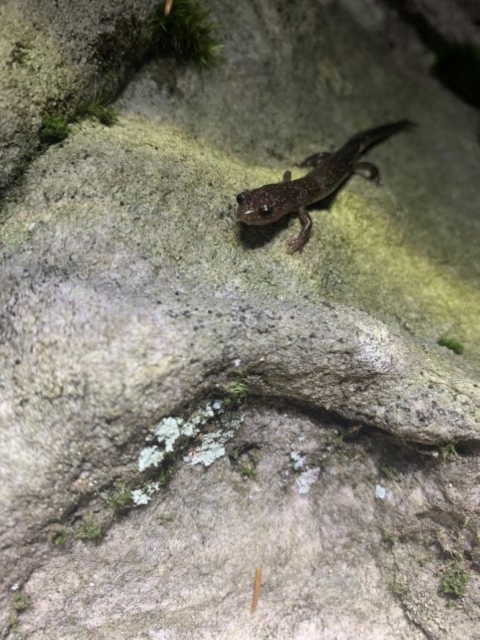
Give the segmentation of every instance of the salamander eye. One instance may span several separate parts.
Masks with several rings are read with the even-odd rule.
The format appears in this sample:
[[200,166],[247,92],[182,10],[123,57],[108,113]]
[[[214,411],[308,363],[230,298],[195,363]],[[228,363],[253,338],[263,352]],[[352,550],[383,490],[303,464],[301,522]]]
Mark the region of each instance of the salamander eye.
[[244,203],[246,198],[247,192],[242,192],[236,196],[236,200],[239,205],[243,204]]
[[264,205],[259,209],[258,213],[259,213],[261,217],[266,217],[270,216],[273,212],[273,210],[266,205]]

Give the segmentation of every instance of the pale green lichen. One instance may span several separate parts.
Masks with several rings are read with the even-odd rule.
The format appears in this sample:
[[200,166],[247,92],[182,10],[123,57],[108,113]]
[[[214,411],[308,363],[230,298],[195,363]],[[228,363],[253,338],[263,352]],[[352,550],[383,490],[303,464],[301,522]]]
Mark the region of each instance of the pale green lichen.
[[[237,427],[241,424],[242,419],[236,414],[231,412],[224,414],[225,403],[221,400],[217,399],[196,410],[188,419],[170,416],[164,418],[155,426],[152,436],[147,437],[147,441],[156,440],[156,443],[144,448],[140,453],[138,465],[141,472],[151,468],[164,467],[167,460],[172,460],[172,454],[183,450],[188,441],[193,441],[212,418],[222,416],[222,428],[214,432],[206,433],[201,440],[201,444],[184,456],[184,461],[193,464],[202,464],[209,467],[216,460],[225,455],[225,445],[233,436]],[[136,506],[148,504],[154,493],[167,482],[162,480],[167,472],[166,470],[161,478],[157,480],[131,492],[131,499]],[[170,466],[168,474],[172,473]]]
[[141,472],[145,471],[148,467],[158,467],[163,460],[165,453],[155,446],[151,446],[143,449],[140,454],[139,461],[139,471]]
[[160,484],[156,482],[146,484],[142,489],[137,489],[132,491],[131,494],[133,503],[138,506],[148,504],[152,498],[152,497],[160,488]]
[[158,442],[163,444],[167,453],[173,452],[174,446],[175,443],[182,433],[182,427],[184,423],[183,418],[166,417],[157,426],[154,433],[158,440]]
[[298,452],[293,451],[290,453],[290,457],[293,465],[294,470],[298,471],[304,468],[306,461],[305,457],[298,453]]
[[296,480],[297,491],[301,495],[305,495],[309,493],[311,487],[318,479],[320,471],[318,468],[313,468],[305,471],[300,474]]
[[[216,400],[195,411],[187,421],[180,417],[174,417],[170,416],[163,419],[156,425],[153,434],[158,443],[145,448],[141,451],[139,459],[139,469],[141,472],[150,467],[158,467],[163,461],[166,455],[174,452],[175,447],[181,437],[191,439],[199,434],[201,428],[212,418],[216,415],[223,413],[223,402],[220,400]],[[224,449],[222,454],[219,453],[217,439],[211,441],[211,448],[215,450],[215,456],[218,457],[224,454]],[[209,441],[207,436],[203,446]],[[208,455],[208,459],[214,454]]]
[[193,452],[184,459],[192,464],[202,464],[205,466],[210,466],[217,459],[225,455],[225,443],[232,438],[234,434],[234,430],[230,430],[226,431],[220,431],[208,434],[204,436],[201,447]]

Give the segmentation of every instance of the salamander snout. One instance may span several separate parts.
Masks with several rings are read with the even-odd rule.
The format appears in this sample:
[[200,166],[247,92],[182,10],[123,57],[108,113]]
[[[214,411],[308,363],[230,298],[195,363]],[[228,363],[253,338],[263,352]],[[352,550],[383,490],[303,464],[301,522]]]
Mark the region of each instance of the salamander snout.
[[242,192],[236,196],[238,206],[236,214],[236,219],[250,225],[265,225],[275,221],[284,214],[283,208],[278,206],[278,197],[276,191],[277,185],[270,185],[262,188]]
[[247,193],[249,192],[246,191],[242,192],[236,196],[236,200],[239,205],[241,205],[245,202],[247,195]]

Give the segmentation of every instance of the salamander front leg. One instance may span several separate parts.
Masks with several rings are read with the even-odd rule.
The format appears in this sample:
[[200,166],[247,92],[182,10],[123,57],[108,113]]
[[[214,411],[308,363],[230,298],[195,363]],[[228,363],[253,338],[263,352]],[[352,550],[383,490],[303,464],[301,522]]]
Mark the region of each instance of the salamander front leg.
[[315,167],[320,166],[326,159],[332,155],[331,153],[327,152],[320,152],[307,157],[304,161],[300,163],[296,163],[293,165],[302,168]]
[[358,162],[354,166],[354,173],[361,175],[367,179],[373,182],[378,185],[381,185],[380,172],[376,166],[369,162],[362,161]]
[[305,244],[309,238],[311,233],[312,227],[312,220],[309,214],[305,208],[301,208],[297,211],[302,225],[302,229],[298,237],[288,242],[288,246],[287,251],[290,255],[296,252],[301,252]]
[[283,176],[282,182],[290,182],[292,177],[291,171],[286,170]]

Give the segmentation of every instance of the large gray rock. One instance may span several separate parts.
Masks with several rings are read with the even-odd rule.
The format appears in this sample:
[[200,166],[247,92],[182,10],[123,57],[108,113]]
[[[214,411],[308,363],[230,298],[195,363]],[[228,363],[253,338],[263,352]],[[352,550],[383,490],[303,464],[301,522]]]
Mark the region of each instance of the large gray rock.
[[29,162],[41,148],[39,133],[45,114],[60,113],[71,118],[79,108],[102,96],[111,95],[121,87],[132,68],[145,51],[146,35],[149,27],[148,18],[155,3],[151,0],[120,0],[114,3],[104,0],[87,0],[80,2],[53,2],[49,0],[4,0],[0,7],[0,195],[14,178],[22,174]]
[[[0,623],[20,637],[103,638],[300,637],[422,637],[418,627],[438,638],[453,638],[455,628],[468,637],[472,622],[437,593],[447,555],[466,571],[476,557],[473,489],[478,459],[456,460],[443,467],[435,447],[457,442],[465,453],[479,441],[478,203],[476,115],[417,70],[425,60],[419,52],[410,66],[410,41],[400,66],[382,34],[382,14],[368,24],[343,7],[263,1],[213,5],[224,47],[220,64],[206,73],[170,60],[151,61],[133,80],[118,101],[119,123],[110,129],[88,122],[76,125],[70,138],[31,163],[21,184],[4,200],[2,225],[0,414],[2,441],[0,528],[3,591]],[[234,219],[236,192],[280,179],[283,171],[313,152],[336,147],[360,129],[407,117],[422,125],[413,133],[397,135],[369,155],[382,169],[383,188],[354,177],[339,193],[329,211],[314,211],[314,234],[300,257],[285,254],[285,239],[297,232],[297,220],[262,230],[242,229]],[[153,504],[117,523],[97,548],[72,539],[89,519],[112,520],[103,497],[119,482],[145,492],[160,472],[139,473],[138,459],[146,444],[158,455],[163,450],[152,434],[163,417],[183,415],[226,393],[228,399],[247,391],[253,405],[196,423],[197,431],[176,440],[177,473],[166,493],[151,496]],[[414,463],[400,467],[401,477],[386,473],[381,438],[352,444],[352,458],[362,458],[355,475],[348,471],[351,459],[335,447],[333,463],[324,460],[332,429],[379,429],[414,448]],[[259,446],[257,479],[244,484],[225,458],[203,474],[186,463],[252,445]],[[256,564],[283,568],[277,579],[265,580],[266,618],[252,618],[248,612],[249,587]],[[71,537],[65,552],[58,555],[45,539],[59,523]],[[364,573],[372,577],[367,590],[351,588],[348,607],[337,609],[346,582],[364,583]],[[435,344],[443,334],[465,345],[462,357]],[[30,596],[32,606],[12,620],[19,593]],[[471,578],[466,609],[475,612],[478,583]],[[427,533],[431,563],[419,572]],[[379,599],[384,606],[367,636],[364,619],[375,617]],[[400,536],[408,525],[412,531],[425,539],[406,541]],[[182,512],[172,524],[160,521],[162,512]],[[455,497],[435,487],[446,487],[457,480]],[[299,572],[294,572],[307,540],[309,545]],[[453,543],[432,547],[440,533]],[[292,472],[297,455],[307,459]]]

